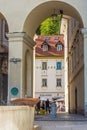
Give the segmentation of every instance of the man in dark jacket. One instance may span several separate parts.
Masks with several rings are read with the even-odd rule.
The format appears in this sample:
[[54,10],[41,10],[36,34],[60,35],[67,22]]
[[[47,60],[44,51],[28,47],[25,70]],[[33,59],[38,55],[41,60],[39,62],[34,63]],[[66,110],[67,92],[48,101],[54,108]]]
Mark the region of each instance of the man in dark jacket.
[[47,99],[46,104],[46,113],[49,114],[50,112],[50,108],[49,103],[50,105],[49,99]]

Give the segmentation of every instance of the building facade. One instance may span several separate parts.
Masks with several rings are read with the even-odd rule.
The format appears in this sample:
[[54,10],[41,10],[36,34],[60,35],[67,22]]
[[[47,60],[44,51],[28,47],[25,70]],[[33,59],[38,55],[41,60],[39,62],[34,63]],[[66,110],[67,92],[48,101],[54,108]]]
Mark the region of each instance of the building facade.
[[64,36],[62,35],[58,35],[54,36],[37,36],[39,37],[35,40],[36,42],[35,55],[35,95],[36,97],[40,97],[42,99],[48,99],[52,100],[53,97],[64,97],[65,93],[64,75]]
[[83,42],[83,36],[79,28],[79,22],[72,18],[71,19],[69,22],[69,41],[68,58],[68,90],[69,96],[68,94],[69,98],[69,109],[71,113],[83,113],[84,109],[84,102],[83,104],[84,96],[84,86],[83,88],[84,84],[84,50],[83,52],[84,45],[82,44]]
[[84,45],[82,44],[83,40],[83,36],[81,32],[79,22],[75,19],[71,17],[64,17],[64,19],[62,19],[62,24],[61,33],[64,34],[65,46],[65,51],[64,56],[65,56],[64,60],[65,70],[65,105],[66,111],[69,111],[71,113],[81,113],[82,115],[84,106],[82,102],[84,97],[84,88],[81,86],[84,86],[84,81],[83,83],[84,77],[84,62],[83,51]]

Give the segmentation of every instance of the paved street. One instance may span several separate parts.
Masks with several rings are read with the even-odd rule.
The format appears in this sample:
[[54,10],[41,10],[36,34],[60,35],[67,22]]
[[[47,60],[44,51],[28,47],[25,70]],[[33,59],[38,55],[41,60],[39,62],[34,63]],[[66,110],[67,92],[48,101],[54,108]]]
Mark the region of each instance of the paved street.
[[78,115],[74,114],[62,113],[57,113],[56,117],[54,118],[52,118],[50,114],[42,115],[35,115],[35,121],[87,121],[87,117],[83,116],[84,115],[80,115],[76,114]]
[[46,116],[42,115],[44,116],[40,115],[36,115],[35,118],[35,122],[33,122],[37,125],[39,125],[41,130],[87,130],[87,118],[85,118],[85,117],[81,115],[77,115],[71,114],[61,113],[63,114],[57,114],[56,118],[52,119],[51,120],[50,115],[44,115]]

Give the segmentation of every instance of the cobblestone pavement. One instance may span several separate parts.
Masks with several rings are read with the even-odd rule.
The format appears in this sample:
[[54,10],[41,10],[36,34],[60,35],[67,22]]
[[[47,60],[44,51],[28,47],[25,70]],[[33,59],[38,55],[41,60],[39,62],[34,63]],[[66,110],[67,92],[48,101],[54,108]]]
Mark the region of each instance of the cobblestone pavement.
[[35,115],[35,119],[34,123],[38,125],[39,127],[40,125],[39,130],[87,130],[87,118],[82,115],[69,114],[65,113],[58,113],[56,117],[55,118],[51,118],[50,115]]

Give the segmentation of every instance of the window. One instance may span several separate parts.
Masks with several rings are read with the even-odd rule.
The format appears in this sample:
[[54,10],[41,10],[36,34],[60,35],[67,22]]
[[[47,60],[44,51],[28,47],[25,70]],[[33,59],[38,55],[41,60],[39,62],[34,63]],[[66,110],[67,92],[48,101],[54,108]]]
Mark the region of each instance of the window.
[[48,46],[49,45],[45,44],[43,46],[43,51],[48,51]]
[[42,70],[47,70],[47,62],[42,62]]
[[62,50],[62,45],[57,45],[57,50],[60,51]]
[[64,47],[62,42],[60,41],[58,41],[56,45],[57,49],[57,51],[62,51],[63,47]]
[[61,70],[62,66],[62,63],[61,62],[57,62],[56,64],[56,68],[57,70]]
[[42,87],[47,87],[47,79],[42,79]]
[[46,37],[45,40],[50,40],[50,37]]
[[57,35],[56,37],[55,35],[54,40],[58,40],[59,39]]
[[61,86],[61,79],[56,79],[56,86],[59,87]]

